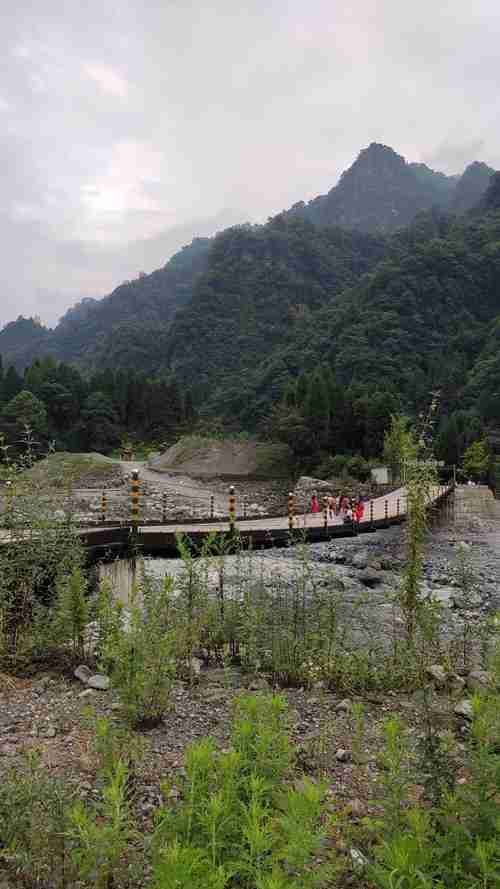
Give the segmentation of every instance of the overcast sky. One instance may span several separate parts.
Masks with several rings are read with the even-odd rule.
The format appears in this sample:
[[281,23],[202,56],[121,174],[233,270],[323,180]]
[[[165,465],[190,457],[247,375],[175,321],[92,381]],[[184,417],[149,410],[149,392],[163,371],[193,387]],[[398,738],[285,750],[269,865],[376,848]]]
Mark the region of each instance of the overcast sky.
[[161,265],[173,251],[197,234],[207,234],[239,221],[259,221],[299,200],[326,192],[370,141],[385,142],[407,157],[448,172],[460,172],[467,163],[478,158],[500,169],[500,3],[496,0],[303,0],[213,0],[209,3],[180,0],[18,0],[3,3],[0,15],[0,166],[3,186],[0,207],[0,325],[22,314],[37,314],[51,324],[79,297],[106,295],[122,280]]

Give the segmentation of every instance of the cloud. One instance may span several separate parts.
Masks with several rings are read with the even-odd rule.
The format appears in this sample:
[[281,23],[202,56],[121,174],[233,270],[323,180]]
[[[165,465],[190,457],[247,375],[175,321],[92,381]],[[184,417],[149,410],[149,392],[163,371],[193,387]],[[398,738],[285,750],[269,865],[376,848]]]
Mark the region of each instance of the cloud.
[[192,0],[117,0],[111,5],[95,0],[61,7],[59,0],[5,4],[0,13],[0,48],[2,59],[0,167],[3,173],[0,231],[2,245],[0,322],[32,310],[53,321],[78,296],[102,296],[123,278],[163,263],[178,243],[176,232],[189,240],[199,223],[205,233],[225,219],[260,220],[295,202],[327,191],[364,146],[374,140],[387,143],[412,160],[423,160],[448,172],[459,172],[468,162],[479,158],[500,169],[500,69],[498,65],[500,22],[497,0],[403,3],[398,0],[257,0],[249,5],[220,0],[206,6]]
[[87,64],[83,65],[82,71],[84,76],[94,81],[103,92],[122,99],[127,97],[129,90],[129,86],[126,80],[122,77],[112,68],[102,63]]

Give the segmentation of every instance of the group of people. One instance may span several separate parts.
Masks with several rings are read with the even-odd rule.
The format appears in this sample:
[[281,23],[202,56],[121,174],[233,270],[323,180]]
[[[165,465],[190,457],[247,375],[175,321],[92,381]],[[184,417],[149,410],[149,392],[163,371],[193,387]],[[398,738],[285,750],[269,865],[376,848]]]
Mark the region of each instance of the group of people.
[[[331,493],[324,498],[329,520],[333,520],[337,517],[341,517],[344,522],[359,522],[363,520],[365,505],[363,497],[351,498],[341,493],[337,498]],[[311,499],[311,512],[316,513],[320,512],[320,505],[317,493],[313,492]]]

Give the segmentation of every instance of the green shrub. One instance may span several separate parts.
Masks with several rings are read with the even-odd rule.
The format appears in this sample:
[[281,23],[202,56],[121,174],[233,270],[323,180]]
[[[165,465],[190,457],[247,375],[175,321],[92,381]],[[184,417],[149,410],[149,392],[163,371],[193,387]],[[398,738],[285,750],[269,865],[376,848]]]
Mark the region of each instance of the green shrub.
[[68,835],[69,823],[68,813],[72,802],[71,792],[65,784],[48,773],[37,755],[32,754],[23,761],[20,766],[13,767],[4,774],[0,783],[0,862],[15,879],[18,874],[24,885],[49,886],[53,889],[64,889],[75,875],[70,856],[71,849]]
[[85,655],[85,632],[90,618],[90,609],[87,594],[88,583],[80,566],[75,566],[70,573],[59,577],[56,583],[56,599],[54,609],[54,623],[55,637],[62,643],[68,643],[74,656],[81,660]]
[[105,663],[111,666],[111,683],[119,695],[124,716],[134,726],[144,726],[158,724],[169,705],[172,678],[175,671],[173,632],[170,623],[172,583],[168,577],[161,584],[144,574],[133,592],[127,612],[120,601],[111,606],[115,613],[109,611],[109,600],[103,595],[100,601],[105,613],[100,618],[101,637],[100,642]]
[[69,834],[73,845],[72,856],[80,878],[84,880],[85,884],[96,889],[112,889],[125,883],[128,863],[125,853],[129,856],[131,851],[131,844],[134,834],[130,803],[128,796],[128,769],[122,758],[116,760],[107,776],[102,792],[102,800],[92,806],[85,805],[82,801],[78,801],[69,812]]
[[204,739],[190,748],[186,757],[186,772],[181,801],[176,809],[164,808],[160,811],[153,846],[153,889],[193,889],[197,887],[247,887],[251,889],[273,889],[324,886],[332,871],[332,863],[318,858],[324,834],[322,825],[324,788],[304,780],[299,788],[286,788],[284,784],[290,767],[291,753],[283,720],[286,713],[284,701],[278,697],[248,697],[240,700],[232,730],[232,750],[219,753],[210,739]]

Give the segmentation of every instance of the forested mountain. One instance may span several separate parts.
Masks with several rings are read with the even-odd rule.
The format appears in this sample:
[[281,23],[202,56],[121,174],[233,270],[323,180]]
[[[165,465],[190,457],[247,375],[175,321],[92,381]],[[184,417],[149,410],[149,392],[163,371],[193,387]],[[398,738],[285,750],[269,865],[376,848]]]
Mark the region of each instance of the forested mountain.
[[[183,367],[187,358],[179,353],[178,335],[184,349],[200,350],[200,336],[208,337],[207,347],[219,351],[217,344],[225,326],[220,314],[228,289],[234,288],[239,308],[249,301],[241,316],[249,321],[245,333],[239,334],[229,315],[225,329],[242,338],[237,350],[248,350],[248,361],[253,364],[256,342],[263,353],[274,345],[288,328],[290,306],[317,307],[370,268],[383,254],[381,235],[402,231],[419,213],[433,207],[460,213],[477,204],[484,192],[491,170],[482,163],[473,163],[461,177],[444,175],[421,164],[408,163],[391,149],[374,143],[360,153],[359,157],[329,193],[306,204],[300,203],[278,218],[284,232],[284,219],[316,225],[317,230],[332,226],[376,234],[378,240],[355,241],[353,234],[317,234],[305,226],[277,237],[278,223],[250,228],[242,226],[226,230],[219,239],[196,239],[172,257],[162,269],[118,286],[112,294],[101,300],[86,299],[68,311],[53,332],[28,319],[21,318],[0,330],[0,352],[6,365],[13,363],[20,371],[36,357],[49,354],[87,370],[109,367],[131,368],[154,374],[168,370],[170,361]],[[201,302],[205,316],[186,341],[182,332],[190,326],[189,316],[197,318]],[[248,255],[231,254],[231,245],[248,241]],[[272,297],[262,287],[262,279],[272,272]],[[216,332],[207,330],[206,320],[212,315]],[[175,334],[168,333],[175,318]],[[263,260],[259,273],[253,265]],[[291,281],[290,294],[283,295]],[[267,311],[272,319],[267,325]]]
[[478,205],[487,189],[489,185],[491,176],[494,172],[490,167],[483,163],[479,162],[474,162],[467,167],[463,174],[457,182],[452,198],[450,206],[453,212],[459,214],[465,213]]
[[36,319],[19,316],[17,320],[9,323],[0,331],[0,353],[3,357],[6,365],[12,364],[19,368],[23,368],[30,364],[36,357],[47,354],[46,350],[50,348],[51,340],[51,332]]
[[382,237],[330,228],[320,228],[307,221],[280,215],[264,226],[235,227],[217,236],[211,249],[208,270],[199,280],[191,302],[176,318],[169,333],[166,357],[169,368],[183,383],[191,385],[198,400],[212,398],[215,387],[234,390],[234,398],[238,400],[239,377],[252,373],[261,360],[272,354],[291,330],[298,326],[307,330],[313,313],[334,300],[344,288],[352,284],[386,255],[387,243]]
[[338,184],[326,195],[318,197],[306,204],[302,202],[294,206],[289,212],[307,219],[318,225],[335,225],[368,232],[392,232],[410,224],[418,213],[435,207],[461,214],[478,203],[488,184],[489,177],[494,171],[481,163],[470,164],[462,176],[448,176],[432,170],[424,164],[409,163],[389,147],[373,142],[369,147],[361,151],[353,165],[343,173]]
[[[270,407],[303,372],[313,373],[319,367],[327,368],[341,387],[351,390],[352,399],[383,391],[399,404],[413,409],[426,403],[432,388],[440,389],[443,410],[453,411],[465,396],[472,407],[469,384],[477,372],[476,361],[483,362],[495,351],[489,340],[500,311],[500,212],[462,221],[434,213],[419,218],[411,228],[388,241],[374,239],[368,242],[374,267],[363,276],[370,262],[367,255],[339,264],[331,243],[345,234],[333,229],[317,229],[283,216],[258,232],[257,243],[252,244],[253,232],[238,232],[238,237],[220,236],[206,275],[201,279],[191,303],[172,325],[169,363],[178,378],[187,385],[195,383],[195,395],[204,412],[238,418],[243,427],[265,426]],[[276,266],[270,262],[264,275],[264,254],[278,233],[290,245],[294,243],[290,230],[301,244],[300,259],[307,269],[307,286],[304,282],[304,266],[294,263]],[[323,255],[320,275],[314,274],[311,256]],[[189,344],[197,334],[204,348],[190,349]],[[494,419],[490,411],[484,412],[485,420]],[[357,243],[352,233],[351,248]],[[350,286],[357,272],[358,282]]]
[[[174,256],[161,270],[123,284],[104,300],[84,300],[67,313],[53,332],[33,320],[20,318],[0,331],[4,371],[0,373],[0,431],[15,443],[28,416],[41,440],[53,434],[64,447],[110,449],[127,433],[162,442],[193,422],[193,405],[203,428],[245,429],[286,441],[299,456],[314,461],[322,453],[343,452],[379,455],[390,414],[401,409],[416,413],[428,403],[431,391],[439,390],[442,416],[438,442],[443,459],[456,462],[466,445],[486,426],[500,424],[500,173],[492,174],[484,164],[471,164],[461,178],[444,176],[420,164],[409,164],[384,146],[369,146],[328,196],[276,216],[264,225],[235,225],[211,239],[198,239]],[[19,369],[31,364],[22,378],[9,366],[14,359]],[[350,224],[350,229],[330,224],[335,216]]]
[[148,275],[144,274],[134,281],[124,282],[107,297],[101,300],[86,299],[68,311],[52,332],[29,319],[20,318],[0,331],[0,352],[6,364],[12,363],[20,370],[38,356],[50,354],[88,369],[109,366],[131,367],[141,370],[154,371],[158,364],[157,353],[161,355],[164,336],[177,310],[189,302],[195,282],[206,266],[211,241],[207,238],[197,238],[179,252],[162,268]]

